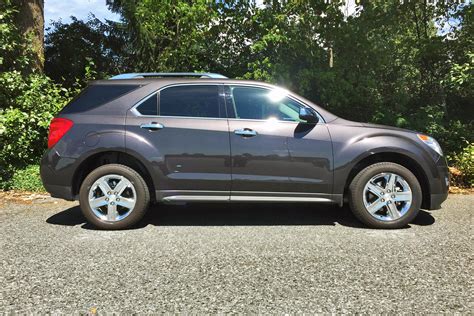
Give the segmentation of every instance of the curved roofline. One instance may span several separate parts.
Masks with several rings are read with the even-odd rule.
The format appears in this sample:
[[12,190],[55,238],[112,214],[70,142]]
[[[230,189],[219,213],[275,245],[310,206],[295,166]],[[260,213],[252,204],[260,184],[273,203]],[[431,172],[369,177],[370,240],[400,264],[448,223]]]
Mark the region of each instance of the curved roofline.
[[202,73],[186,72],[164,73],[156,72],[154,73],[126,73],[117,75],[110,78],[109,80],[128,79],[132,79],[151,78],[156,77],[160,78],[179,77],[186,77],[209,78],[213,78],[226,79],[228,78],[220,74],[214,73]]

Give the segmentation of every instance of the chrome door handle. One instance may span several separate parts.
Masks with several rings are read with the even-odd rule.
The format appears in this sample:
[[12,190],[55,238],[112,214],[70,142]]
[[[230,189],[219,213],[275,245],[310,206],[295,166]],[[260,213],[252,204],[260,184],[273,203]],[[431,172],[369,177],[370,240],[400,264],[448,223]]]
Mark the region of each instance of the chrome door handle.
[[234,130],[234,132],[236,135],[240,135],[246,137],[252,137],[257,135],[257,132],[253,130],[248,128],[246,128],[242,129]]
[[142,124],[141,123],[140,128],[147,129],[151,131],[154,131],[159,130],[164,128],[164,125],[160,123],[152,122],[150,123]]

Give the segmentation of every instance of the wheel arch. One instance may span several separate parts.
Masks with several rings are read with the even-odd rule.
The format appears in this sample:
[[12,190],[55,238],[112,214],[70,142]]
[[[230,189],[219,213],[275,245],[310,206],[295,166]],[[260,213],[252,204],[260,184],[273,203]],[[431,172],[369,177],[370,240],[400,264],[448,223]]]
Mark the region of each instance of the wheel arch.
[[414,159],[404,154],[395,152],[378,152],[365,157],[358,161],[350,171],[345,183],[344,190],[344,197],[346,198],[348,194],[349,185],[357,174],[366,167],[375,163],[382,162],[393,162],[402,165],[413,173],[419,182],[422,190],[422,208],[429,208],[430,202],[430,187],[427,175],[422,166]]
[[140,159],[129,153],[118,150],[108,150],[106,151],[96,152],[84,159],[79,165],[74,174],[72,182],[72,192],[73,196],[77,196],[81,185],[86,176],[93,170],[101,166],[114,163],[122,164],[131,168],[140,174],[145,181],[148,187],[150,194],[151,201],[155,201],[155,185],[150,171]]

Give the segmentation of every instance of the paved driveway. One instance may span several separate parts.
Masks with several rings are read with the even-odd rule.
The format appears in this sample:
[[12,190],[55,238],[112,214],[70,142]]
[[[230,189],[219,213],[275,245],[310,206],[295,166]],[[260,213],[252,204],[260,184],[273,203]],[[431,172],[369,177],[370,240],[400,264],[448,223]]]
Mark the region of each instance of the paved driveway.
[[449,198],[442,210],[422,213],[407,229],[387,231],[362,228],[347,210],[334,207],[303,204],[284,205],[252,204],[225,204],[154,207],[138,228],[126,231],[96,231],[86,224],[76,203],[52,200],[28,205],[4,201],[0,208],[0,312],[119,312],[240,312],[244,313],[349,312],[384,313],[399,312],[459,312],[468,313],[473,311],[473,227],[474,195],[466,196],[457,195]]

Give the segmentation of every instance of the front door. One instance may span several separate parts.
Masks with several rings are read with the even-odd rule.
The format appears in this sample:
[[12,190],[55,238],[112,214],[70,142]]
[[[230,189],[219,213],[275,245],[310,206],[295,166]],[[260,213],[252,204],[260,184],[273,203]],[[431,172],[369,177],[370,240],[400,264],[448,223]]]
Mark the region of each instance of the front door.
[[323,122],[316,124],[309,124],[299,119],[299,109],[305,105],[288,96],[284,90],[259,87],[234,85],[226,87],[226,102],[229,119],[230,142],[232,158],[232,180],[231,199],[238,200],[251,199],[252,195],[265,201],[265,197],[271,200],[276,196],[284,199],[308,201],[317,198],[329,198],[332,190],[332,146],[327,128]]
[[[229,200],[231,176],[229,130],[223,101],[218,92],[224,87],[218,85],[199,85],[191,84],[168,87],[142,101],[136,108],[131,110],[127,116],[127,149],[140,152],[153,165],[154,173],[158,183],[157,194],[158,198],[169,200],[195,200],[204,199]],[[137,135],[135,140],[131,135]]]

